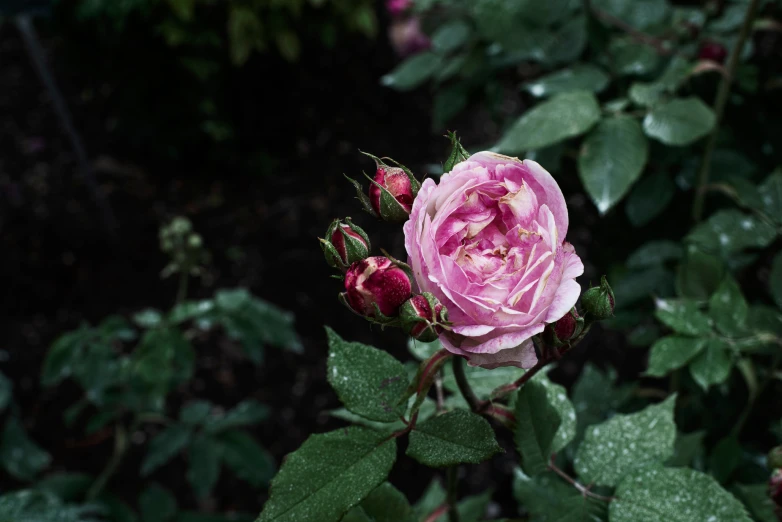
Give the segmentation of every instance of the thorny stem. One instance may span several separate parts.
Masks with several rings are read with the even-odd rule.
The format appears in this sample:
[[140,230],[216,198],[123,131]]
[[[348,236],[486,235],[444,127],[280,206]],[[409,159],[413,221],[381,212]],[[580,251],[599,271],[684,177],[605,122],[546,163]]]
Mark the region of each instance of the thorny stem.
[[483,410],[485,403],[478,398],[470,386],[465,374],[464,367],[464,362],[463,358],[458,356],[453,358],[453,371],[457,385],[462,395],[469,405],[472,411],[476,412],[480,412]]
[[699,222],[702,216],[705,192],[704,187],[709,183],[710,169],[713,153],[716,147],[720,125],[738,64],[761,0],[751,0],[737,39],[730,56],[726,69],[726,74],[722,76],[714,103],[715,123],[706,146],[698,176],[698,180],[692,212],[694,221]]
[[458,466],[452,466],[448,468],[446,473],[447,477],[447,499],[449,522],[459,522],[459,514],[457,508],[457,502],[458,470]]
[[616,500],[616,497],[610,497],[597,494],[590,491],[590,488],[581,484],[562,470],[556,466],[554,459],[556,455],[552,455],[549,463],[548,468],[574,487],[585,497],[589,497],[600,501],[609,502]]
[[128,435],[124,427],[118,424],[116,428],[114,451],[107,465],[92,485],[85,498],[89,501],[95,500],[103,490],[110,479],[116,472],[127,450]]

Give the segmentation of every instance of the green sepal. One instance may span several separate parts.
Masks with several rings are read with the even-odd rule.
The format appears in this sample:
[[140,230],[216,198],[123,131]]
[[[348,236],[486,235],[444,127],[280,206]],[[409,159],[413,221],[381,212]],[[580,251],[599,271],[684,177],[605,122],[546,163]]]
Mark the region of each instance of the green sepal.
[[450,172],[454,167],[457,164],[468,159],[471,156],[465,148],[461,144],[455,133],[456,132],[448,131],[446,137],[451,140],[452,149],[450,154],[443,166],[443,172],[446,173]]
[[370,200],[368,196],[364,191],[362,185],[353,179],[343,174],[347,180],[351,182],[356,190],[357,198],[362,205],[363,209],[374,217],[378,218],[379,217],[372,207]]
[[322,238],[318,238],[320,242],[322,251],[324,252],[324,255],[329,266],[342,270],[346,270],[346,265],[342,261],[336,248],[332,245],[330,241]]
[[382,160],[386,159],[403,170],[411,183],[411,188],[414,198],[416,197],[421,187],[421,183],[417,179],[409,168],[393,159],[388,157],[380,158],[369,153],[360,151],[364,155],[369,157],[374,160],[377,166],[389,167],[389,165]]

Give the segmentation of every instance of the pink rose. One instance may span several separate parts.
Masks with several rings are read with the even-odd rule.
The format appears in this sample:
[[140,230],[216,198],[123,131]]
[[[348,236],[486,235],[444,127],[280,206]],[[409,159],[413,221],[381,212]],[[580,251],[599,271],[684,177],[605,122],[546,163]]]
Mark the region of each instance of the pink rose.
[[414,202],[410,218],[404,225],[405,245],[419,290],[435,295],[448,310],[452,329],[439,335],[443,346],[451,352],[466,357],[471,365],[492,368],[503,366],[533,367],[537,360],[531,337],[543,331],[546,323],[552,323],[563,317],[576,303],[581,289],[575,278],[583,273],[583,264],[569,243],[564,242],[568,226],[568,212],[562,192],[550,174],[534,161],[517,159],[489,152],[481,152],[457,165],[436,184],[432,179],[425,180]]

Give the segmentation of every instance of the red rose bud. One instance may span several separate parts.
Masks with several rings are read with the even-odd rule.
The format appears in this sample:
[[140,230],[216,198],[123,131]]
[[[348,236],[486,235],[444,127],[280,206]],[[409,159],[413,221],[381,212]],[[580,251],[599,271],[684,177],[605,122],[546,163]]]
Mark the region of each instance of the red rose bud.
[[553,330],[556,337],[560,342],[567,342],[581,333],[583,326],[583,318],[581,318],[575,308],[572,308],[568,313],[553,324]]
[[378,164],[374,180],[369,189],[369,198],[372,209],[385,221],[401,222],[406,220],[412,208],[413,201],[418,188],[417,183],[404,169]]
[[590,320],[603,320],[613,316],[615,302],[613,292],[604,275],[601,279],[600,286],[591,288],[584,292],[581,298],[582,304],[585,314]]
[[326,232],[326,239],[321,239],[321,246],[327,261],[330,266],[344,270],[353,263],[364,259],[369,255],[370,245],[369,239],[366,233],[352,222],[350,218],[346,218],[344,224],[337,220],[333,221]]
[[[366,317],[379,319],[396,316],[400,306],[411,296],[411,284],[408,275],[388,258],[380,256],[375,256],[353,263],[345,275],[345,287],[346,291],[342,296],[351,309],[357,313]],[[378,317],[378,312],[383,315]]]
[[430,293],[414,296],[405,302],[400,309],[400,316],[402,328],[406,332],[412,337],[423,342],[431,342],[437,339],[439,334],[442,330],[441,325],[447,321],[447,311],[441,303]]
[[699,59],[712,61],[721,64],[723,64],[728,54],[726,48],[721,44],[714,42],[707,42],[699,49]]

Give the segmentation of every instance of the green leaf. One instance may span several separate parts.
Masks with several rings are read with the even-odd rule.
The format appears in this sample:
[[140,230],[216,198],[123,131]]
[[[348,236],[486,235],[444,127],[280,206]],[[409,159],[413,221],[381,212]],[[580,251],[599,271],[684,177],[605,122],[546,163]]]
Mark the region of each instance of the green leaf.
[[257,522],[337,522],[350,508],[359,503],[386,479],[396,457],[396,440],[367,428],[349,427],[323,434],[311,435],[297,451],[289,455],[271,485],[270,496]]
[[133,321],[138,327],[149,329],[158,326],[162,321],[162,315],[159,310],[148,308],[134,314]]
[[723,256],[749,248],[763,248],[772,243],[776,236],[776,231],[774,227],[752,215],[746,214],[734,209],[718,211],[693,229],[685,239],[690,242],[708,252],[722,254]]
[[626,476],[638,470],[663,462],[673,454],[676,430],[673,418],[673,412],[676,396],[673,395],[661,403],[649,406],[637,413],[624,415],[620,414],[603,423],[588,429],[584,440],[578,449],[574,463],[575,468],[579,476],[584,482],[615,487]]
[[654,49],[649,46],[639,43],[629,38],[617,38],[612,41],[609,46],[609,53],[611,57],[610,65],[617,75],[646,75],[654,71],[659,64],[660,58]]
[[663,172],[657,172],[642,178],[633,188],[627,200],[625,210],[630,223],[635,227],[640,227],[649,223],[666,209],[675,195],[675,185],[669,176]]
[[688,298],[705,300],[709,298],[717,288],[723,279],[725,272],[725,267],[718,257],[704,253],[691,244],[687,249],[685,256],[677,271],[676,284],[678,295]]
[[600,109],[593,93],[582,91],[577,91],[558,94],[546,101],[537,105],[523,114],[508,130],[494,149],[499,152],[510,154],[517,154],[530,150],[543,148],[587,132],[600,118]]
[[703,350],[706,345],[706,340],[689,337],[677,336],[668,336],[660,339],[653,344],[650,352],[648,368],[646,375],[657,377],[662,377],[674,370],[683,367],[699,353]]
[[697,302],[686,299],[658,299],[655,301],[656,307],[655,317],[678,333],[693,336],[699,336],[711,334],[711,322],[709,317],[699,311]]
[[557,412],[561,421],[553,440],[551,448],[551,453],[557,453],[563,449],[575,438],[577,422],[574,406],[568,398],[566,389],[561,385],[552,382],[545,373],[541,372],[531,380],[541,383],[545,388],[549,404],[553,406]]
[[172,519],[177,510],[177,504],[176,499],[171,492],[156,483],[152,483],[143,490],[139,498],[139,506],[142,519],[145,522],[166,522]]
[[212,408],[212,404],[210,402],[203,400],[196,400],[190,402],[183,406],[179,413],[179,418],[180,422],[190,425],[199,425],[204,423],[208,418]]
[[744,504],[755,519],[759,522],[778,522],[778,518],[775,514],[775,505],[769,496],[768,491],[768,486],[765,482],[760,484],[736,484],[733,488],[736,495]]
[[717,338],[708,339],[706,349],[691,362],[689,367],[690,373],[698,385],[706,391],[712,385],[720,384],[726,380],[730,374],[732,368],[733,362],[729,351],[729,347],[725,341]]
[[664,99],[665,91],[666,91],[665,86],[658,83],[654,83],[634,82],[631,86],[628,92],[629,98],[637,105],[643,107],[651,107],[657,104]]
[[273,460],[267,451],[263,448],[248,434],[242,431],[230,431],[222,434],[218,437],[220,452],[223,462],[234,471],[237,476],[256,488],[267,485],[273,476],[275,468]]
[[514,496],[536,522],[598,522],[604,519],[600,516],[604,509],[598,501],[582,495],[572,486],[564,482],[552,473],[545,473],[530,477],[524,474],[519,468],[514,471],[513,486]]
[[614,116],[603,120],[588,134],[580,151],[578,161],[579,175],[587,192],[601,214],[604,214],[623,197],[642,172],[648,157],[648,142],[642,131],[640,124],[633,118],[626,116]]
[[269,414],[269,408],[255,400],[248,399],[241,402],[222,416],[214,419],[209,419],[205,426],[206,431],[210,433],[215,433],[226,430],[254,425],[268,418]]
[[[437,478],[434,478],[429,485],[413,508],[413,520],[419,522],[424,520],[446,501],[446,492]],[[435,521],[440,522],[440,520]]]
[[[491,393],[498,387],[513,382],[519,378],[524,374],[525,370],[515,367],[500,367],[492,370],[488,370],[481,367],[465,366],[465,374],[470,385],[477,397],[481,399],[488,399]],[[450,364],[445,369],[445,374],[443,380],[443,385],[445,389],[454,393],[460,393]]]
[[170,460],[187,446],[191,440],[192,432],[190,427],[183,425],[174,425],[167,428],[155,436],[151,441],[147,452],[141,466],[141,476],[147,476]]
[[468,24],[460,20],[452,20],[440,26],[432,36],[431,41],[433,49],[439,51],[447,53],[455,50],[464,45],[470,37],[471,29]]
[[195,438],[188,451],[188,462],[187,479],[191,486],[196,497],[200,499],[206,498],[211,492],[219,479],[221,454],[219,443],[211,436],[201,435]]
[[72,502],[82,500],[96,478],[89,474],[76,472],[73,473],[65,472],[49,474],[35,483],[35,489],[45,491],[54,495],[65,502]]
[[665,0],[601,0],[597,5],[608,14],[621,20],[634,29],[641,30],[664,23],[671,10],[669,3]]
[[407,91],[415,89],[431,78],[434,73],[438,70],[442,62],[442,57],[434,52],[421,52],[407,59],[401,63],[392,71],[381,78],[381,84],[388,87],[401,91]]
[[12,476],[23,481],[32,481],[38,473],[48,467],[51,462],[51,456],[28,437],[21,423],[16,417],[12,416],[6,420],[5,426],[0,441],[0,464]]
[[536,97],[546,97],[562,93],[576,91],[590,91],[596,93],[603,91],[608,86],[610,78],[602,69],[590,64],[578,64],[571,67],[560,70],[524,84],[524,90]]
[[412,510],[405,496],[390,483],[385,482],[373,491],[369,495],[360,505],[354,508],[345,515],[341,522],[411,522]]
[[74,372],[73,366],[77,363],[83,350],[84,345],[90,334],[90,328],[83,327],[78,330],[66,333],[60,336],[54,343],[48,352],[43,364],[41,380],[42,385],[46,387],[54,386],[63,380],[71,376]]
[[628,268],[636,269],[659,265],[667,261],[680,259],[683,253],[682,247],[676,242],[664,240],[654,240],[646,243],[633,252],[627,259],[626,263]]
[[392,422],[398,419],[404,407],[400,402],[408,386],[408,378],[404,365],[387,353],[359,343],[346,342],[331,329],[327,328],[330,349],[328,360],[328,380],[347,409],[368,419],[384,422]]
[[480,494],[467,497],[457,504],[457,510],[460,522],[478,522],[484,518],[489,502],[491,501],[492,491],[490,490]]
[[577,419],[577,439],[581,440],[586,427],[604,420],[629,399],[633,391],[633,387],[629,386],[618,387],[614,382],[616,378],[615,372],[611,371],[607,374],[603,373],[593,363],[587,363],[573,387],[572,397]]
[[709,469],[713,477],[722,484],[726,484],[737,467],[741,464],[743,457],[743,451],[741,446],[736,438],[731,435],[720,440],[712,450],[709,460]]
[[709,133],[714,127],[716,120],[714,113],[700,98],[689,97],[675,99],[657,106],[646,115],[643,122],[643,129],[647,135],[667,145],[676,146],[685,146],[691,144]]
[[709,476],[694,470],[682,468],[665,469],[661,468],[652,468],[627,478],[620,483],[615,494],[616,498],[610,505],[609,509],[611,522],[687,522],[699,521],[726,522],[752,522],[744,508],[738,500],[722,488]]
[[518,391],[514,411],[516,419],[516,424],[514,432],[514,439],[521,458],[521,467],[527,475],[533,476],[547,469],[555,437],[561,424],[561,419],[558,411],[550,402],[545,386],[531,379]]
[[95,521],[98,513],[95,505],[80,506],[76,505],[65,505],[59,499],[52,495],[44,492],[32,490],[20,490],[3,494],[0,498],[0,520],[11,522],[91,522]]
[[408,448],[406,454],[424,465],[431,467],[441,467],[464,463],[477,464],[503,451],[496,441],[493,430],[487,421],[480,416],[466,410],[456,409],[416,425],[410,435]]
[[779,252],[774,258],[772,262],[770,276],[769,275],[770,290],[775,303],[782,311],[782,252]]
[[673,455],[664,463],[668,466],[675,467],[695,467],[694,460],[702,458],[704,452],[703,441],[706,435],[706,431],[697,431],[687,434],[677,433]]
[[712,296],[709,302],[709,312],[717,329],[725,335],[737,337],[746,333],[745,325],[748,313],[748,305],[742,294],[740,287],[732,277],[727,277]]

